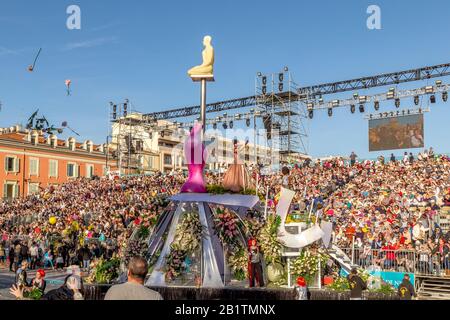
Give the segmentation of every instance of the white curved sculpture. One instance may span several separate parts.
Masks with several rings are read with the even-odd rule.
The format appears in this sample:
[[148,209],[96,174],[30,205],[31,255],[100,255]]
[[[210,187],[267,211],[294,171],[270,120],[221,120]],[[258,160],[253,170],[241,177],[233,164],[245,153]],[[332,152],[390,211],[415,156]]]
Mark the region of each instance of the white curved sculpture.
[[283,242],[286,247],[298,249],[305,247],[321,239],[325,235],[320,226],[316,224],[315,226],[307,230],[296,235],[286,232],[285,225],[286,217],[289,212],[290,206],[295,195],[295,192],[284,188],[282,188],[279,202],[275,213],[281,217],[281,224],[278,236],[278,239]]

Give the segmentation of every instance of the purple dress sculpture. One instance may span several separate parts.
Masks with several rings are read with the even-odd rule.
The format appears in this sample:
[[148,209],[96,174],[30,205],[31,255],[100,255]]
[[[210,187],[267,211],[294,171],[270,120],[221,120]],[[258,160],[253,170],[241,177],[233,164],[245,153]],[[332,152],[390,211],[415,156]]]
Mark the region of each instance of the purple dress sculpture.
[[202,126],[200,123],[196,123],[193,128],[188,138],[185,142],[184,146],[186,163],[188,167],[189,174],[187,182],[183,185],[181,189],[181,193],[207,193],[206,186],[204,175],[205,160],[206,156],[205,147],[202,141],[201,135],[202,131]]

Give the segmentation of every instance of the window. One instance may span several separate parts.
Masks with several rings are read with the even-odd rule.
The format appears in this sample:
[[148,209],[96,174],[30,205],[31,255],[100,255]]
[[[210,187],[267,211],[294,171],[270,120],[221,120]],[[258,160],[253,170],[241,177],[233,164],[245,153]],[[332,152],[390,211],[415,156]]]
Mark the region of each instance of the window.
[[30,164],[29,162],[30,167],[29,168],[29,172],[30,176],[38,176],[39,174],[39,159],[34,158],[30,158]]
[[78,166],[76,164],[70,163],[68,164],[67,165],[67,176],[70,178],[77,178],[78,176]]
[[20,161],[17,157],[13,157],[7,156],[5,159],[5,171],[11,173],[18,173],[19,171],[19,165]]
[[164,164],[167,165],[172,165],[172,156],[169,154],[165,154],[164,157]]
[[19,185],[16,183],[18,182],[5,182],[3,188],[3,197],[6,199],[13,199],[19,197]]
[[89,164],[87,164],[86,167],[86,177],[88,178],[92,178],[94,175],[94,166]]
[[49,177],[57,178],[58,176],[58,161],[56,160],[49,160]]
[[39,183],[29,183],[29,185],[28,194],[30,195],[39,193]]

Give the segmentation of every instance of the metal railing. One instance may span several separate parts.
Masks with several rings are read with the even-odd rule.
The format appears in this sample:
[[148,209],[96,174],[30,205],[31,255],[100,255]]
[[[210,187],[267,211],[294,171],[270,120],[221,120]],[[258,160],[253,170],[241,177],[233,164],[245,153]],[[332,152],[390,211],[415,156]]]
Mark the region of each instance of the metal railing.
[[427,251],[405,250],[390,250],[380,249],[376,250],[372,249],[356,248],[353,250],[350,248],[341,249],[350,257],[352,257],[352,263],[362,268],[367,269],[384,271],[403,272],[425,275],[435,275],[437,276],[450,275],[450,257],[441,255],[440,253],[432,253]]

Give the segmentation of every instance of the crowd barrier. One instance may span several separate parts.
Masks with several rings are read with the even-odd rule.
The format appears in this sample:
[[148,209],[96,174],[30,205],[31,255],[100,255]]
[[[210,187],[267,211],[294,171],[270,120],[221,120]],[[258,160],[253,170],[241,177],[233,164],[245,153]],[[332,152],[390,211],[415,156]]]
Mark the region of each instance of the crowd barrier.
[[440,253],[433,253],[425,251],[403,250],[388,250],[380,249],[376,250],[372,249],[355,248],[354,250],[350,248],[342,249],[351,260],[353,264],[365,269],[419,274],[422,275],[432,275],[439,276],[450,275],[450,257],[441,255]]

